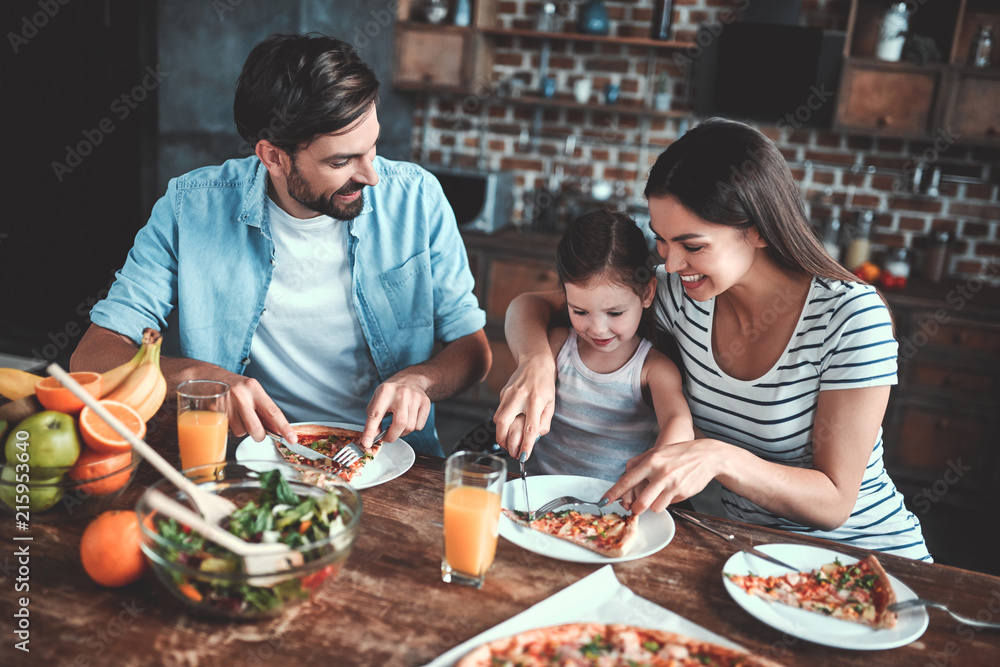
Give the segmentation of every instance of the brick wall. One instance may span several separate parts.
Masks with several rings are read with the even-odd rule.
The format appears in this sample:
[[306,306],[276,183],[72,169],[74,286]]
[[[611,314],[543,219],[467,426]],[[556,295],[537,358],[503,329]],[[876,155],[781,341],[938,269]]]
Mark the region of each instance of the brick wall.
[[[541,190],[554,180],[561,183],[564,200],[577,198],[585,202],[595,182],[609,181],[619,205],[640,214],[645,206],[641,196],[646,171],[662,149],[699,119],[691,114],[697,93],[685,78],[685,67],[701,53],[699,47],[678,51],[580,41],[552,40],[549,73],[556,81],[555,100],[571,101],[573,82],[584,76],[594,81],[593,103],[609,81],[620,85],[619,105],[650,106],[654,86],[664,73],[672,96],[672,117],[648,117],[602,110],[509,103],[507,85],[516,80],[525,94],[538,92],[541,43],[535,39],[496,36],[491,80],[479,82],[476,93],[465,97],[425,96],[419,100],[413,126],[413,160],[429,164],[509,170],[516,172],[516,223],[527,228],[536,226]],[[878,213],[873,239],[873,256],[879,261],[889,249],[906,244],[914,250],[916,264],[931,232],[944,228],[954,235],[948,273],[956,277],[987,276],[990,283],[1000,286],[1000,149],[962,146],[944,127],[927,142],[853,135],[802,126],[793,111],[772,123],[752,123],[779,145],[800,185],[811,221],[821,229],[837,207],[847,230],[858,209],[875,209]],[[694,41],[700,23],[729,20],[747,0],[674,0],[674,39]],[[612,35],[648,36],[653,8],[652,0],[607,1]],[[800,24],[846,29],[848,0],[803,0]],[[541,3],[535,0],[503,0],[497,3],[496,27],[531,28]],[[938,197],[909,193],[914,166],[921,160],[943,172]],[[582,1],[556,2],[560,18],[571,25]]]

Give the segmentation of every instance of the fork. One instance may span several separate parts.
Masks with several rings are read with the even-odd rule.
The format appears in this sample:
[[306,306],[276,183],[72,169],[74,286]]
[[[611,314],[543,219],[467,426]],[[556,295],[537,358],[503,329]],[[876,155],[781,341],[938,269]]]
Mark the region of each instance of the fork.
[[[270,577],[265,579],[260,575],[271,575],[303,564],[304,560],[302,554],[279,542],[266,544],[248,543],[216,525],[209,523],[186,507],[159,491],[152,489],[147,492],[146,501],[153,510],[174,519],[198,532],[207,539],[231,551],[241,558],[244,572],[248,575],[258,577],[253,583],[257,585],[268,585]],[[274,583],[281,580],[281,577],[276,577]]]
[[563,496],[546,503],[530,514],[534,517],[538,517],[542,516],[558,507],[566,505],[593,505],[597,507],[600,514],[603,515],[603,511],[600,509],[604,506],[598,502],[585,501],[572,496]]
[[920,598],[916,598],[894,603],[886,608],[891,611],[897,612],[916,607],[929,607],[939,609],[945,611],[954,619],[969,626],[986,629],[996,629],[1000,630],[1000,623],[987,622],[962,616],[950,610],[946,605],[929,600]]
[[159,472],[179,489],[185,492],[205,519],[210,523],[217,523],[223,518],[230,515],[236,508],[235,504],[227,498],[203,490],[173,467],[157,452],[143,440],[137,437],[57,364],[53,363],[46,368],[47,372],[58,380],[111,427],[114,431],[131,444],[134,449]]
[[[332,460],[341,465],[346,467],[351,465],[359,459],[365,454],[365,450],[355,443],[349,443],[332,457]],[[372,442],[372,446],[381,442],[386,435],[389,429],[387,427],[376,435]]]

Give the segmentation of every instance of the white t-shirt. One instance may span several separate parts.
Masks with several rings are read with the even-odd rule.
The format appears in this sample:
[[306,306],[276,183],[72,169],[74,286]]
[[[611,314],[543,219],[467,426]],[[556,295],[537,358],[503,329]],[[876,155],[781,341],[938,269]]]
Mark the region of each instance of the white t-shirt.
[[302,220],[292,216],[268,199],[270,229],[275,246],[275,267],[265,301],[265,307],[251,344],[250,359],[245,375],[257,379],[290,421],[336,421],[364,424],[367,403],[379,381],[351,298],[352,282],[347,252],[348,244],[347,224],[326,216]]

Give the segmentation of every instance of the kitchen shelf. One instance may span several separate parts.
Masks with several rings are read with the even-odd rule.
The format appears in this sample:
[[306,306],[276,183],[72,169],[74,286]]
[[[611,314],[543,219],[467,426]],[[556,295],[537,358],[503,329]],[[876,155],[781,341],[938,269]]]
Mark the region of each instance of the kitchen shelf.
[[656,40],[648,38],[621,36],[606,36],[564,32],[544,32],[528,29],[480,28],[480,32],[487,35],[521,37],[532,39],[540,39],[575,41],[643,47],[668,50],[677,50],[691,48],[696,48],[696,44],[692,42],[672,40]]

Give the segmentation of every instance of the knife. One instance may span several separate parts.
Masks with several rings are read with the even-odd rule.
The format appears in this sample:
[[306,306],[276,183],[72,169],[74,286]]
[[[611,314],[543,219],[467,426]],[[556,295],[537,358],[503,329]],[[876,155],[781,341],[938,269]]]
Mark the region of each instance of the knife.
[[531,506],[528,494],[528,489],[526,480],[525,463],[527,457],[527,453],[522,451],[519,457],[520,473],[520,478],[522,482],[527,512],[529,521],[534,520],[534,515],[531,510]]
[[291,443],[278,434],[266,431],[266,435],[276,442],[280,442],[286,448],[295,453],[311,460],[325,462],[326,465],[331,465],[337,467],[342,467],[330,458],[312,449],[302,445]]
[[744,552],[793,571],[799,571],[799,569],[763,552],[735,537],[735,535],[728,533],[724,533],[706,524],[693,516],[689,515],[686,511],[675,508],[670,508],[670,512],[675,516],[700,527],[736,545]]

